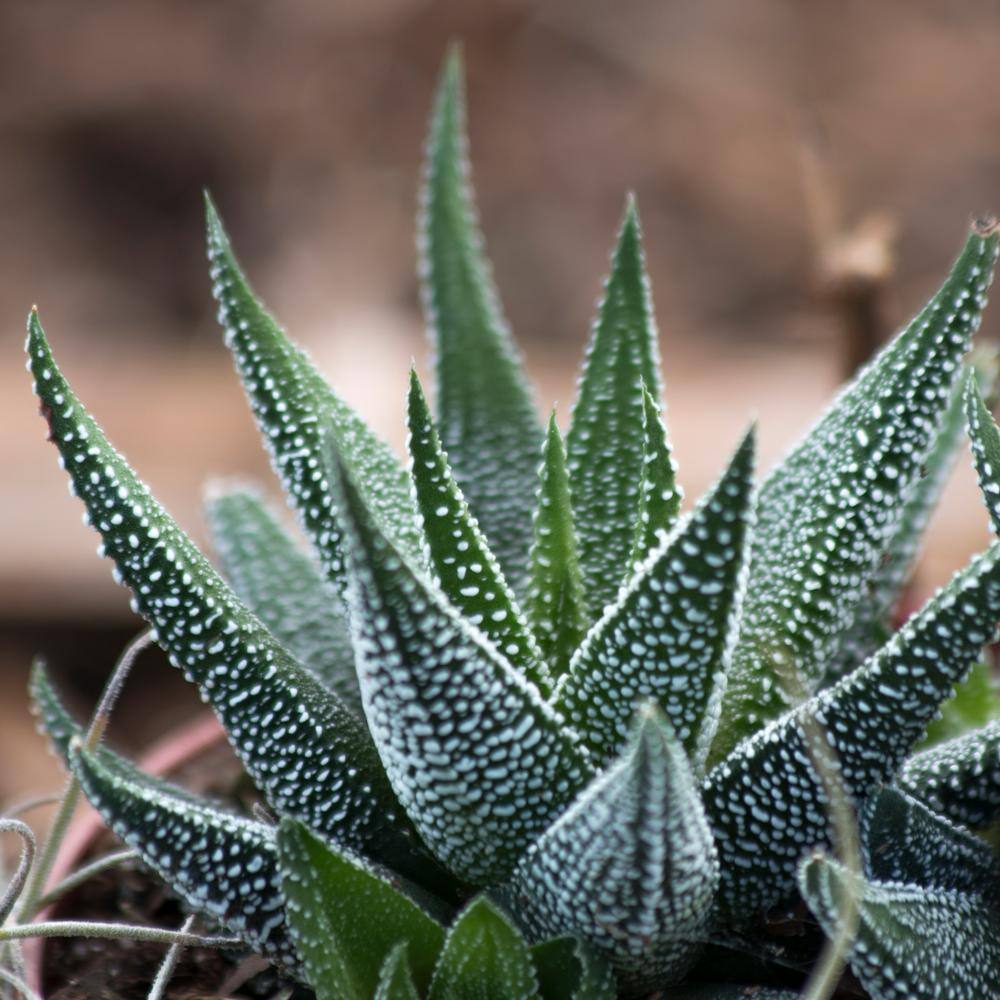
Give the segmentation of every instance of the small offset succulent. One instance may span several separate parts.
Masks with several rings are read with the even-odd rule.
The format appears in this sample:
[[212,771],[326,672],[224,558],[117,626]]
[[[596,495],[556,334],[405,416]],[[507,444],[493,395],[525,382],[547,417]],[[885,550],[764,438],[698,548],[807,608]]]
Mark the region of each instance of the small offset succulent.
[[[342,400],[254,297],[213,206],[208,202],[208,253],[221,322],[276,469],[315,553],[310,559],[253,490],[214,493],[207,506],[221,574],[194,546],[104,437],[57,367],[35,312],[29,317],[28,360],[48,428],[89,518],[156,639],[214,709],[274,819],[240,816],[141,773],[108,748],[86,745],[40,667],[32,686],[46,730],[108,825],[185,901],[327,1000],[572,998],[738,996],[746,971],[788,988],[809,974],[767,935],[764,913],[805,900],[798,924],[836,936],[847,901],[858,911],[849,965],[873,998],[988,998],[1000,984],[1000,867],[987,842],[972,834],[1000,821],[1000,720],[918,750],[927,730],[991,641],[1000,615],[1000,543],[993,543],[893,635],[892,612],[967,422],[989,515],[1000,530],[1000,440],[966,356],[1000,244],[996,222],[976,222],[949,276],[923,311],[848,385],[801,442],[756,489],[752,427],[712,489],[686,514],[663,415],[656,330],[635,202],[628,201],[566,436],[553,418],[543,430],[491,281],[477,229],[467,173],[459,58],[449,58],[432,115],[421,223],[421,272],[436,361],[436,417],[413,371],[408,394],[409,464],[405,467]],[[859,821],[862,869],[836,857],[831,778]],[[797,996],[763,986],[755,996]]]

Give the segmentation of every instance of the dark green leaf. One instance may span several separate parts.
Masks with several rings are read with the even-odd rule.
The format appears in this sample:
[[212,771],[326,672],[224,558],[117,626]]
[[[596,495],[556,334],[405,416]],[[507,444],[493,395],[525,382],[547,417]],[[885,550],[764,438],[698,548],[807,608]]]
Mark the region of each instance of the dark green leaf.
[[924,310],[856,378],[785,461],[770,475],[761,489],[744,620],[727,691],[713,760],[718,760],[740,740],[780,714],[790,702],[781,679],[785,671],[800,671],[812,687],[822,679],[878,568],[879,561],[898,529],[907,497],[933,444],[972,334],[979,321],[997,253],[998,236],[994,223],[976,224],[949,277]]
[[430,127],[421,219],[421,264],[425,310],[435,345],[440,433],[456,478],[508,579],[518,590],[525,580],[540,433],[534,405],[511,335],[503,318],[478,229],[469,174],[461,61],[458,50],[453,48],[444,67]]
[[466,620],[483,632],[513,665],[546,696],[551,692],[552,682],[527,622],[453,476],[432,419],[416,373],[412,369],[408,402],[409,448],[412,460],[411,471],[433,572],[444,594]]
[[994,531],[1000,534],[1000,431],[986,406],[976,380],[969,376],[966,385],[966,413],[976,470]]
[[712,738],[740,609],[752,505],[755,436],[752,430],[743,439],[723,476],[690,516],[678,526],[672,536],[649,555],[585,639],[552,703],[578,732],[597,760],[609,760],[622,745],[637,704],[650,697],[658,701],[697,770],[702,766]]
[[835,935],[845,893],[859,894],[860,924],[849,960],[853,972],[876,1000],[981,1000],[995,995],[1000,978],[1000,915],[975,896],[905,885],[869,882],[846,871],[838,862],[816,855],[803,866],[799,881],[802,894],[828,936]]
[[787,990],[755,985],[713,984],[700,984],[676,989],[670,991],[669,1000],[800,1000],[801,994],[795,990]]
[[570,659],[586,633],[589,617],[585,602],[572,509],[564,446],[553,414],[549,422],[539,475],[538,505],[534,517],[534,543],[530,553],[531,581],[528,602],[529,619],[545,658],[556,680],[566,672]]
[[645,270],[639,222],[634,200],[629,198],[583,372],[567,438],[567,453],[585,589],[590,605],[597,612],[614,597],[622,581],[635,540],[645,448],[643,383],[655,400],[660,394],[657,334],[648,279]]
[[628,750],[604,773],[598,777],[529,850],[509,881],[496,893],[533,941],[567,933],[578,936],[601,950],[612,962],[619,982],[635,994],[677,981],[698,954],[713,907],[720,872],[711,834],[686,757],[656,707],[643,707]]
[[399,942],[390,952],[383,965],[375,994],[373,1000],[420,1000],[410,970],[407,955],[407,946],[405,942]]
[[368,722],[397,795],[429,848],[456,876],[475,884],[488,884],[508,874],[522,853],[593,774],[585,751],[578,746],[558,715],[490,642],[457,613],[437,587],[410,567],[380,531],[346,472],[341,479],[351,583],[348,602],[358,655],[358,672]]
[[541,1000],[615,1000],[617,993],[614,977],[610,967],[596,951],[580,939],[572,937],[558,937],[534,946],[531,950],[540,988],[539,993]]
[[433,979],[428,1000],[526,1000],[536,997],[538,987],[530,954],[522,937],[503,914],[484,897],[477,897],[460,916],[450,930]]
[[347,853],[322,842],[301,824],[287,819],[281,822],[277,838],[282,883],[291,933],[304,963],[308,981],[329,997],[367,1000],[375,993],[381,971],[394,946],[401,942],[407,943],[411,969],[416,983],[423,989],[429,984],[437,957],[445,938],[443,927],[404,892],[399,880]]
[[1000,614],[1000,543],[996,543],[958,575],[881,650],[857,670],[756,734],[710,772],[701,786],[706,810],[715,834],[721,865],[720,904],[729,919],[739,922],[772,905],[792,890],[798,862],[806,852],[829,841],[828,805],[813,763],[810,739],[822,739],[817,749],[826,759],[832,747],[848,795],[860,799],[876,785],[893,777],[956,682],[960,681],[991,636]]
[[206,516],[223,573],[239,597],[267,628],[323,685],[360,709],[360,704],[352,650],[345,613],[339,594],[291,537],[255,491],[244,488],[212,492],[206,502]]

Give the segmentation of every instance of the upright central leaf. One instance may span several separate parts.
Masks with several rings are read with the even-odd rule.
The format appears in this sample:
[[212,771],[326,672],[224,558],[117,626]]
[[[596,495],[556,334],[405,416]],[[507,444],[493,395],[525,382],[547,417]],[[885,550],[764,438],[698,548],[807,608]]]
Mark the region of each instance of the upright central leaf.
[[456,478],[505,573],[517,590],[524,584],[531,533],[536,467],[541,434],[534,406],[511,335],[505,324],[477,226],[467,160],[460,58],[456,49],[448,57],[438,92],[429,135],[420,245],[425,307],[436,350],[440,432]]
[[644,385],[655,400],[660,394],[657,337],[650,290],[644,264],[639,222],[634,202],[630,199],[625,213],[573,411],[566,443],[575,515],[581,544],[581,560],[587,597],[596,614],[614,597],[625,573],[636,537],[645,449]]
[[907,497],[934,442],[973,331],[977,327],[997,254],[998,238],[995,223],[976,224],[949,277],[922,312],[870,363],[762,486],[743,624],[724,705],[715,760],[784,709],[789,702],[784,683],[791,671],[802,675],[812,687],[821,679],[858,607],[898,526]]

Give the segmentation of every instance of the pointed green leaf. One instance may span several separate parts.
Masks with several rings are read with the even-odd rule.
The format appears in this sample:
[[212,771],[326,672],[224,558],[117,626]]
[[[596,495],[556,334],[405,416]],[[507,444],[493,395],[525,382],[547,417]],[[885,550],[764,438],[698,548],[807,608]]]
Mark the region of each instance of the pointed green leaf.
[[428,1000],[526,1000],[536,997],[538,987],[534,969],[527,946],[520,934],[500,911],[484,897],[480,896],[462,913],[450,930],[433,979]]
[[517,589],[523,584],[528,554],[540,428],[533,402],[512,337],[503,318],[478,229],[469,174],[461,61],[458,50],[453,48],[445,64],[430,125],[421,217],[421,269],[425,311],[435,347],[440,432],[456,478],[508,579]]
[[567,438],[567,452],[586,593],[591,606],[598,611],[616,595],[634,543],[644,462],[644,405],[642,383],[655,400],[660,394],[657,334],[648,278],[645,271],[639,222],[634,200],[629,198],[583,371]]
[[828,842],[828,808],[809,748],[809,733],[823,733],[818,751],[827,757],[832,747],[848,795],[858,800],[877,784],[893,777],[956,682],[960,681],[992,634],[1000,613],[1000,541],[963,570],[863,666],[756,734],[710,772],[702,785],[705,807],[716,838],[721,867],[720,904],[730,919],[738,922],[777,902],[793,888],[797,864],[805,852]]
[[853,972],[875,1000],[977,1000],[995,995],[1000,978],[1000,915],[976,897],[958,893],[922,889],[915,886],[869,882],[846,871],[839,863],[821,855],[812,858],[803,866],[799,881],[802,894],[827,935],[835,935],[842,901],[848,891],[860,895],[860,924],[849,960]]
[[83,736],[83,728],[67,711],[52,685],[43,661],[36,658],[32,666],[29,681],[29,694],[33,711],[38,718],[40,728],[52,743],[54,752],[68,765],[70,746],[74,738]]
[[272,827],[207,805],[163,782],[152,783],[128,762],[104,748],[97,753],[74,752],[72,765],[87,797],[115,833],[164,879],[196,912],[210,916],[268,958],[298,975],[300,968],[298,956],[289,937],[277,867],[277,854]]
[[613,964],[619,983],[636,994],[678,980],[697,955],[713,906],[719,871],[711,834],[686,757],[657,708],[643,707],[629,747],[606,772],[597,778],[529,850],[509,881],[496,893],[533,941],[561,934],[574,934],[599,948]]
[[431,851],[457,876],[475,884],[486,884],[507,875],[523,852],[586,782],[592,773],[587,756],[539,694],[483,635],[464,621],[432,582],[415,573],[380,531],[346,473],[340,479],[351,584],[347,598],[358,657],[358,671],[366,717],[395,792]]
[[1000,819],[1000,721],[995,721],[984,727],[916,754],[905,763],[899,775],[899,785],[913,796],[956,823],[975,828],[985,827]]
[[994,532],[1000,533],[1000,431],[986,406],[976,380],[970,376],[966,384],[966,415],[977,474]]
[[404,821],[364,724],[338,697],[322,688],[241,603],[113,447],[73,393],[54,361],[35,313],[29,319],[28,353],[42,410],[77,495],[81,498],[122,581],[133,591],[136,610],[146,618],[174,664],[182,668],[214,708],[251,776],[273,806],[309,822],[314,828],[359,850],[399,849],[402,858],[410,851]]
[[643,383],[642,389],[643,405],[643,461],[639,493],[638,515],[630,562],[633,568],[666,539],[677,520],[684,492],[676,481],[677,466],[672,454],[666,428],[657,402]]
[[716,724],[730,650],[735,639],[751,524],[755,435],[751,429],[740,444],[723,476],[690,516],[641,565],[586,638],[559,687],[553,705],[563,713],[598,761],[611,758],[623,744],[637,703],[654,697],[665,713],[697,770],[702,767]]
[[762,487],[743,625],[735,655],[713,759],[718,760],[739,741],[781,713],[788,703],[780,672],[795,669],[814,686],[823,676],[872,579],[888,543],[899,526],[906,497],[932,447],[973,331],[977,327],[997,253],[998,238],[995,223],[976,224],[949,277],[927,307],[866,367]]
[[392,452],[326,382],[301,349],[297,348],[256,298],[233,253],[231,244],[211,200],[206,197],[207,239],[214,295],[219,304],[219,316],[259,427],[269,449],[275,469],[331,581],[342,590],[344,585],[338,516],[322,471],[322,449],[332,424],[343,460],[351,465],[368,502],[393,541],[412,558],[420,560],[422,549],[408,476]]
[[860,837],[864,854],[866,876],[875,881],[913,884],[924,888],[954,891],[981,895],[990,902],[1000,902],[1000,860],[985,842],[904,793],[889,787],[881,789],[867,800],[860,814]]
[[1000,689],[989,662],[981,661],[975,665],[967,678],[956,689],[954,694],[942,707],[941,716],[929,725],[926,736],[921,745],[921,750],[956,737],[1000,718]]
[[305,965],[308,982],[323,989],[330,997],[368,1000],[375,992],[383,966],[393,947],[402,941],[407,944],[413,978],[422,989],[428,985],[445,936],[442,927],[416,903],[390,873],[377,870],[360,859],[323,842],[301,824],[287,819],[281,821],[277,839],[282,886],[287,902],[287,912],[291,933]]
[[454,479],[431,416],[415,370],[411,370],[408,410],[409,448],[412,460],[411,472],[433,572],[444,594],[469,622],[479,628],[523,675],[545,695],[551,692],[552,683],[537,644],[489,546]]
[[247,607],[320,683],[360,709],[360,702],[348,628],[340,596],[307,555],[300,548],[254,490],[240,489],[226,492],[214,491],[206,500],[206,516],[224,576]]
[[575,937],[558,937],[531,947],[531,954],[538,978],[540,1000],[615,1000],[617,993],[614,976],[609,965],[590,945]]
[[409,966],[407,955],[407,943],[399,942],[390,952],[383,965],[373,1000],[420,1000]]
[[530,555],[530,586],[528,602],[528,616],[544,657],[556,680],[566,672],[571,657],[586,634],[589,618],[584,596],[572,510],[564,446],[553,413],[549,422],[539,474],[538,504],[534,517],[534,541]]

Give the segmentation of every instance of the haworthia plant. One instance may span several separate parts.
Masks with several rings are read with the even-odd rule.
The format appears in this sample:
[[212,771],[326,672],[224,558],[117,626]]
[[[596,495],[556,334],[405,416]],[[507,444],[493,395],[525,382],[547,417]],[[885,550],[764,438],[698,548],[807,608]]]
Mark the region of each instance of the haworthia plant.
[[[449,57],[432,117],[421,229],[424,292],[437,353],[436,419],[414,375],[408,401],[409,465],[402,463],[340,398],[250,292],[215,209],[208,203],[208,249],[221,320],[274,463],[318,558],[315,565],[253,492],[216,493],[208,509],[223,572],[214,570],[110,444],[58,370],[35,313],[29,318],[28,361],[51,437],[91,523],[161,645],[216,711],[276,823],[237,816],[137,769],[107,748],[78,749],[80,732],[40,667],[31,685],[43,726],[107,822],[195,911],[221,924],[324,1000],[609,1000],[612,996],[783,997],[805,985],[817,945],[808,933],[794,962],[772,940],[768,909],[812,914],[826,933],[836,935],[847,891],[858,897],[861,920],[849,954],[854,974],[875,999],[929,996],[980,1000],[997,981],[996,857],[971,833],[1000,820],[1000,721],[985,721],[982,688],[964,681],[1000,621],[1000,541],[979,555],[893,636],[888,620],[965,418],[990,516],[1000,496],[1000,437],[962,362],[997,255],[997,225],[977,222],[950,276],[928,306],[841,395],[801,445],[755,490],[753,433],[746,436],[716,483],[686,515],[661,409],[656,332],[634,201],[629,200],[565,442],[554,418],[543,432],[493,289],[476,224],[465,147],[460,61]],[[861,823],[862,873],[814,852],[833,849],[832,782]],[[943,733],[926,730],[959,686]]]

